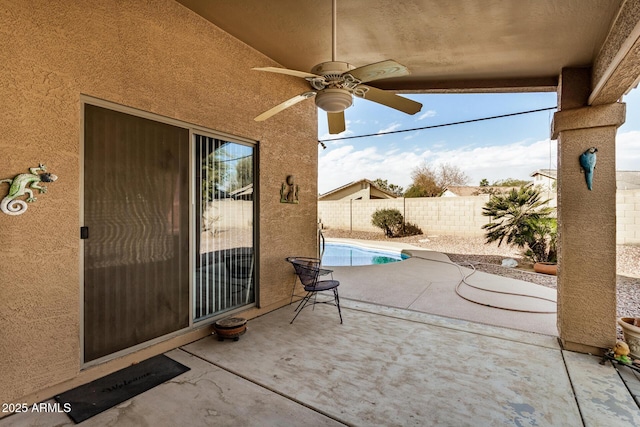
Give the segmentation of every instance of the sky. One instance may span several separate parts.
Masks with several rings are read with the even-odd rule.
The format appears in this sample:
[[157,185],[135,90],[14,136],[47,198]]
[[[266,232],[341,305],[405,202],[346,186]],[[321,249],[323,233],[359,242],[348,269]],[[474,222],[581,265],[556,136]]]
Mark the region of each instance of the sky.
[[[355,98],[352,106],[344,111],[348,130],[335,136],[328,133],[326,113],[318,109],[318,139],[325,142],[326,150],[319,144],[319,167],[318,190],[320,195],[342,186],[365,178],[371,180],[380,178],[407,190],[411,184],[411,171],[424,164],[436,167],[440,164],[457,165],[470,179],[467,185],[479,185],[480,180],[487,179],[490,183],[509,178],[530,180],[533,172],[539,169],[556,169],[557,142],[550,139],[550,131],[554,110],[464,124],[383,135],[377,135],[386,132],[412,129],[539,109],[557,106],[557,96],[555,92],[540,93],[496,94],[401,94],[423,104],[422,110],[414,115],[408,115],[366,100]],[[634,89],[621,100],[627,104],[627,122],[618,129],[616,144],[616,162],[618,170],[640,170],[640,89]],[[376,136],[341,140],[336,138],[357,136],[375,133]]]

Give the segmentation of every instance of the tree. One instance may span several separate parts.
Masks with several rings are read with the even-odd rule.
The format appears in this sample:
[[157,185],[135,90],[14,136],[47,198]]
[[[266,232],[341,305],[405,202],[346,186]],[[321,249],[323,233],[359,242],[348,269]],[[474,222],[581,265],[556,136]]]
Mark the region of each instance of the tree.
[[412,185],[407,192],[407,197],[435,197],[441,194],[442,190],[436,181],[436,174],[432,167],[424,163],[416,167],[412,172],[411,177],[413,181]]
[[382,190],[387,191],[401,198],[404,192],[403,187],[398,186],[394,184],[389,184],[387,181],[380,178],[378,178],[373,181],[374,185],[378,188]]
[[446,164],[440,164],[436,174],[437,177],[436,182],[442,189],[443,192],[447,187],[452,186],[463,186],[469,184],[470,179],[459,167],[445,163]]
[[529,257],[535,262],[555,262],[557,258],[556,246],[557,230],[557,221],[552,215],[555,210],[547,205],[548,200],[541,200],[541,191],[530,184],[517,189],[512,189],[509,193],[493,195],[483,208],[483,216],[493,217],[491,223],[483,225],[482,228],[487,231],[485,235],[486,243],[491,243],[497,241],[499,247],[505,240],[507,244],[526,249],[525,255]]
[[498,180],[493,183],[493,186],[508,187],[519,187],[529,185],[530,181],[512,178],[506,178],[508,179]]
[[404,193],[404,197],[407,198],[430,197],[431,197],[423,187],[413,185]]
[[226,161],[228,154],[223,148],[219,148],[202,159],[202,163],[201,167],[202,171],[202,193],[203,201],[211,201],[216,198],[216,194],[226,182],[229,176],[230,171]]
[[476,191],[472,193],[473,195],[490,194],[490,195],[497,194],[498,192],[495,188],[495,187],[490,186],[489,181],[485,178],[484,178],[480,181],[479,186],[480,188]]
[[250,157],[245,157],[239,160],[235,166],[236,172],[237,188],[241,188],[247,186],[253,182],[253,156],[248,156]]
[[413,181],[411,186],[405,194],[405,197],[438,197],[450,186],[456,186],[465,185],[469,182],[469,178],[461,169],[454,165],[446,164],[447,163],[434,166],[424,163],[413,169],[411,176]]

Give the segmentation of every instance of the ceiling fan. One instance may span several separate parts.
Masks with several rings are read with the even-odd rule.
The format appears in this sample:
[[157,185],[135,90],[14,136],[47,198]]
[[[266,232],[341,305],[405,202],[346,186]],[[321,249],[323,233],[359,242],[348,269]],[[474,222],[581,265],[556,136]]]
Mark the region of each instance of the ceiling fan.
[[353,100],[352,95],[372,101],[403,112],[409,114],[415,114],[421,110],[422,104],[383,90],[363,84],[375,80],[394,77],[398,77],[410,74],[407,68],[393,60],[387,60],[359,67],[355,67],[349,63],[336,61],[336,0],[333,0],[332,28],[333,34],[332,61],[320,63],[312,68],[310,73],[306,72],[275,67],[252,68],[254,70],[285,74],[306,79],[309,83],[312,90],[300,94],[274,107],[255,117],[254,121],[262,121],[304,100],[315,97],[316,106],[327,112],[329,134],[338,134],[346,129],[344,114],[344,110],[352,105]]

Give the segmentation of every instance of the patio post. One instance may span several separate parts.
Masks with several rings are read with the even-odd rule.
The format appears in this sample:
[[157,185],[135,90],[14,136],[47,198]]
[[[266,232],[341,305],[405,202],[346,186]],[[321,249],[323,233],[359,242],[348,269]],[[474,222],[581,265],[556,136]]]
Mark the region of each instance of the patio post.
[[[552,138],[558,141],[557,213],[558,219],[558,301],[557,323],[562,346],[568,350],[596,354],[614,345],[616,337],[616,187],[615,144],[616,130],[625,121],[625,104],[618,102],[594,106],[586,105],[591,91],[591,70],[587,68],[562,69],[558,90],[558,111],[554,116],[552,128]],[[580,161],[581,154],[592,147],[597,147],[597,165],[593,175],[592,190],[588,188]]]

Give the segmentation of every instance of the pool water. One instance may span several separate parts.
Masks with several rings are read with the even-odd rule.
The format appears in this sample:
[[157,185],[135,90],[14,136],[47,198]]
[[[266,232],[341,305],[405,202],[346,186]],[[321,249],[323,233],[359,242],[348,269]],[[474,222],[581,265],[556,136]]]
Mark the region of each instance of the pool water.
[[395,252],[391,252],[350,245],[334,243],[326,243],[322,261],[322,266],[357,266],[383,264],[400,261],[409,258],[409,256]]

